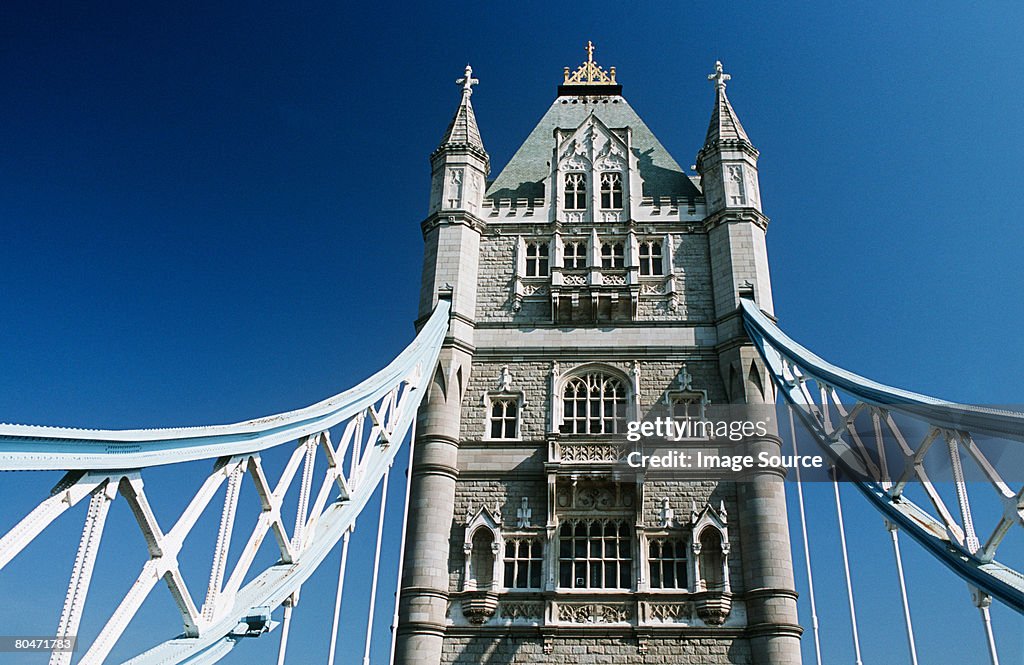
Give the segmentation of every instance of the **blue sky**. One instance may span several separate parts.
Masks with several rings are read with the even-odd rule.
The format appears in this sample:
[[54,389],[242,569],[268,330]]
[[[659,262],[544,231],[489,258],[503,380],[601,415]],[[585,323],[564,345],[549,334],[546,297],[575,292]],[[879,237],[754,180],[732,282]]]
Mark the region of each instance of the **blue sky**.
[[[718,58],[732,75],[729,96],[760,153],[760,172],[777,313],[786,331],[825,358],[877,380],[964,402],[1018,404],[1024,369],[1019,164],[1024,148],[1021,6],[1011,3],[771,3],[541,3],[387,6],[360,4],[109,3],[99,6],[12,2],[2,9],[0,72],[0,421],[117,428],[230,422],[306,405],[349,386],[387,362],[410,338],[415,315],[429,179],[428,160],[459,100],[455,81],[468,60],[481,82],[472,98],[495,175],[552,101],[564,65],[576,66],[592,38],[600,64],[616,66],[625,96],[682,167],[689,167],[704,138],[713,92],[705,77]],[[905,544],[923,662],[982,662],[980,626],[963,585]],[[846,498],[865,614],[860,621],[866,662],[905,663],[888,651],[901,646],[885,531],[851,491]],[[850,661],[839,578],[821,589],[832,662]],[[0,478],[5,500],[0,526],[7,528],[49,482],[20,475]],[[296,611],[298,642],[316,659],[326,650],[323,627],[301,622],[325,602],[314,589]],[[1021,618],[997,607],[995,620],[1005,663],[1024,659]],[[810,509],[827,571],[834,523],[827,495],[813,495]],[[59,587],[73,552],[58,539],[33,551]],[[4,603],[0,622],[24,626],[37,610]],[[142,550],[120,551],[108,539],[102,552],[134,566]],[[28,581],[0,579],[0,596],[26,593]],[[172,632],[155,608],[142,629]],[[56,623],[56,610],[39,600],[41,625]]]

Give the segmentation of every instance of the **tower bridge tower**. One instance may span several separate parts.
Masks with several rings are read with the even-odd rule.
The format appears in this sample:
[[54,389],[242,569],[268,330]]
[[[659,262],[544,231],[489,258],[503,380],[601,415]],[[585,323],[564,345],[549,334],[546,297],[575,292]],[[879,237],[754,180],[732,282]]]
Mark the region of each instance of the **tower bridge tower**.
[[[623,473],[623,459],[634,447],[624,436],[628,422],[663,414],[699,416],[719,404],[774,404],[772,386],[742,328],[737,305],[746,296],[771,313],[772,301],[757,169],[757,154],[726,95],[728,76],[716,62],[711,122],[697,160],[698,175],[686,175],[624,98],[614,69],[598,66],[588,42],[586,61],[575,70],[566,69],[552,105],[501,172],[488,182],[489,160],[472,108],[473,72],[466,67],[458,110],[431,159],[432,176],[419,316],[423,321],[440,298],[452,300],[450,332],[418,420],[396,654],[398,664],[597,662],[669,662],[798,664],[801,656],[783,486],[778,475],[752,472],[737,482],[655,472]],[[718,448],[727,453],[777,452],[779,439],[773,431]]]

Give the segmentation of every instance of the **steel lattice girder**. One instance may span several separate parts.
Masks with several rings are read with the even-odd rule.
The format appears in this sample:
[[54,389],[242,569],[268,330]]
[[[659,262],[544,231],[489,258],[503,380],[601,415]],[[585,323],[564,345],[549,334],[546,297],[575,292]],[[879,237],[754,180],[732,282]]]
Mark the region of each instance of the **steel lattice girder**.
[[[741,300],[744,327],[759,352],[782,395],[834,464],[855,479],[854,483],[872,505],[961,578],[1019,612],[1024,614],[1024,573],[993,560],[997,546],[1012,524],[1024,525],[1024,488],[1013,493],[974,445],[970,434],[980,434],[1024,443],[1024,414],[953,403],[881,384],[828,363],[787,336],[751,300]],[[937,518],[901,494],[908,476],[893,484],[885,479],[859,480],[871,472],[851,466],[851,460],[871,463],[870,455],[862,455],[843,440],[855,411],[863,407],[881,412],[898,413],[928,424],[932,434],[914,450],[904,442],[890,417],[888,421],[909,459],[914,460],[913,470],[919,474],[941,518]],[[933,439],[942,433],[954,439],[950,446],[954,458],[962,445],[971,454],[995,486],[1004,509],[996,529],[984,548],[972,543],[973,527],[963,479],[952,479],[962,495],[965,527],[957,524],[934,491],[920,464]],[[838,407],[837,388],[857,400],[846,424],[828,432],[822,410],[830,408],[829,399]],[[822,395],[820,408],[805,385],[812,380],[817,383]]]
[[[118,492],[127,500],[149,545],[150,555],[135,583],[81,660],[82,664],[102,663],[152,588],[162,578],[168,586],[183,618],[185,634],[167,641],[129,661],[133,663],[213,663],[226,655],[240,638],[233,629],[256,608],[273,610],[295,594],[349,529],[386,475],[405,439],[429,385],[448,327],[449,303],[442,299],[414,341],[384,369],[355,387],[306,408],[231,425],[149,430],[91,430],[0,424],[0,470],[62,470],[67,472],[48,497],[0,539],[0,570],[59,515],[86,497],[91,497],[90,509],[60,626],[78,625],[107,505]],[[162,533],[146,496],[142,480],[146,468],[198,460],[209,460],[214,467],[171,529]],[[178,567],[177,556],[188,534],[225,480],[228,485],[206,602],[200,611],[193,602]],[[251,478],[263,508],[244,551],[223,588],[222,584],[239,483],[246,474]],[[272,487],[261,464],[260,451],[298,441],[276,485]],[[277,541],[282,558],[242,586],[259,546],[270,532]],[[295,527],[290,539],[280,513],[283,496],[294,481],[301,484]],[[313,470],[315,457],[320,450],[327,460],[318,492],[314,493]],[[345,425],[336,447],[330,440],[330,428]],[[342,467],[350,454],[348,474]]]

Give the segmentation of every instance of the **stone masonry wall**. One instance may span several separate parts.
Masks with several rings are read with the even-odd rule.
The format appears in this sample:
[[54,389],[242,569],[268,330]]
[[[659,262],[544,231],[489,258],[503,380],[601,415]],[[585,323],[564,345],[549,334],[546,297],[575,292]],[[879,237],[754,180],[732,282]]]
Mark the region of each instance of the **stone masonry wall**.
[[[668,295],[650,294],[641,295],[637,321],[670,321],[694,323],[705,323],[713,320],[714,310],[708,237],[705,233],[673,234],[672,260],[673,272],[676,276],[678,308],[670,309]],[[481,323],[511,323],[517,325],[548,322],[552,316],[549,296],[527,298],[518,312],[513,311],[513,294],[518,236],[489,234],[481,237],[477,299],[477,321]],[[530,238],[539,237],[531,234]]]
[[452,665],[509,665],[514,663],[555,664],[575,663],[581,665],[634,663],[638,665],[670,664],[675,665],[750,665],[751,659],[748,644],[742,640],[699,638],[647,638],[644,655],[639,653],[637,639],[598,634],[593,637],[567,637],[554,639],[551,654],[544,654],[542,639],[535,637],[521,637],[508,635],[467,638],[450,636],[445,639],[441,662]]

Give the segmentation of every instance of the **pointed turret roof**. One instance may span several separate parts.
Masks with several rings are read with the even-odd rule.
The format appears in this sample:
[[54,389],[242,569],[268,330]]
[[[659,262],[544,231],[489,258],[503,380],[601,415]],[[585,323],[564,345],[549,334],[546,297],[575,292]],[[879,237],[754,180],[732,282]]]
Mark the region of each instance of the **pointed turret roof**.
[[464,77],[457,79],[456,83],[462,87],[462,96],[460,104],[435,153],[451,148],[459,148],[466,149],[479,154],[486,159],[487,155],[484,147],[470,99],[472,94],[472,86],[479,83],[478,79],[472,77],[472,68],[467,64]]
[[729,74],[724,73],[721,61],[716,61],[714,73],[708,75],[708,79],[715,82],[716,95],[715,104],[713,109],[704,147],[706,149],[720,142],[745,142],[750,145],[749,139],[728,99],[726,92],[726,82],[732,78]]

